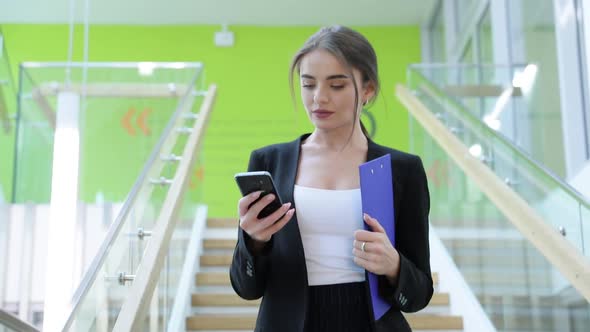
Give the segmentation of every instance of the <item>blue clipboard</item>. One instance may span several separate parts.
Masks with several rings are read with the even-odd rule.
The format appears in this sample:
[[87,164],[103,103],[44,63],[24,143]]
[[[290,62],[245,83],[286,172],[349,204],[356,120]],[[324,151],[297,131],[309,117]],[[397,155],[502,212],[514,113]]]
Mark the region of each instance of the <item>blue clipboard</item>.
[[[367,162],[359,166],[362,205],[363,212],[378,220],[381,225],[385,230],[388,237],[394,247],[395,245],[394,194],[393,189],[391,156],[388,154]],[[372,307],[375,320],[379,320],[392,306],[379,295],[378,276],[368,271],[369,284]],[[363,222],[365,230],[371,230],[367,224]]]

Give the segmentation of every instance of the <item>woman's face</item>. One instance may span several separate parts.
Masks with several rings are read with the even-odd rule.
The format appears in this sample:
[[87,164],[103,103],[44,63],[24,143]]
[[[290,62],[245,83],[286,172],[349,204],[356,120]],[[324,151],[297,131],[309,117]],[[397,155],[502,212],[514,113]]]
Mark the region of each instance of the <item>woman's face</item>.
[[354,76],[358,90],[358,103],[355,108],[355,89],[350,72],[337,58],[327,51],[319,49],[306,54],[300,61],[300,78],[302,99],[308,115],[315,127],[319,129],[329,130],[341,128],[351,128],[355,121],[355,114],[365,100],[371,96],[370,84],[363,88],[360,71],[353,69]]

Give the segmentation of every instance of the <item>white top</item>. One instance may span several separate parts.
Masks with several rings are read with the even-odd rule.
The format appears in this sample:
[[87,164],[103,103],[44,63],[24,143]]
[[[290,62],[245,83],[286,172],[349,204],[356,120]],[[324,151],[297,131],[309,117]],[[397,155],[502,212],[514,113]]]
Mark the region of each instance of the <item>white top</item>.
[[294,200],[296,208],[296,213],[301,235],[306,261],[309,286],[365,281],[364,269],[354,263],[352,254],[354,235],[355,230],[363,229],[361,198],[360,189],[340,190],[331,190],[306,187],[295,185],[294,190]]

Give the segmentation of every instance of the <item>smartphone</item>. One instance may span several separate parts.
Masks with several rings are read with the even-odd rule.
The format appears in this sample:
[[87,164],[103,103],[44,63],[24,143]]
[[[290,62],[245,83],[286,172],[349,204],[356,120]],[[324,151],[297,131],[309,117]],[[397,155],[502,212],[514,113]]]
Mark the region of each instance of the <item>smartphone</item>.
[[274,184],[274,182],[270,173],[266,171],[256,171],[252,172],[244,172],[235,174],[235,179],[242,195],[245,196],[256,191],[263,191],[258,199],[249,206],[251,206],[267,195],[271,193],[276,197],[273,201],[260,211],[258,218],[260,219],[268,216],[274,212],[282,206],[282,201]]

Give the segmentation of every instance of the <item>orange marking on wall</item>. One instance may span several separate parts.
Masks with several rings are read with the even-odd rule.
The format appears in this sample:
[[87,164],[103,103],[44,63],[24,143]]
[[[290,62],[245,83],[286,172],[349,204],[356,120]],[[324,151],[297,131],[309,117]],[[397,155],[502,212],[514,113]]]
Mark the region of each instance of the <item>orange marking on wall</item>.
[[135,130],[132,126],[131,123],[131,119],[135,113],[136,112],[134,108],[132,106],[125,114],[122,118],[121,123],[122,127],[126,130],[129,135],[133,136],[137,135]]
[[147,108],[142,111],[138,117],[137,122],[137,123],[139,127],[146,136],[148,136],[151,134],[151,130],[148,127],[146,123],[146,119],[148,118],[152,111],[150,108]]

